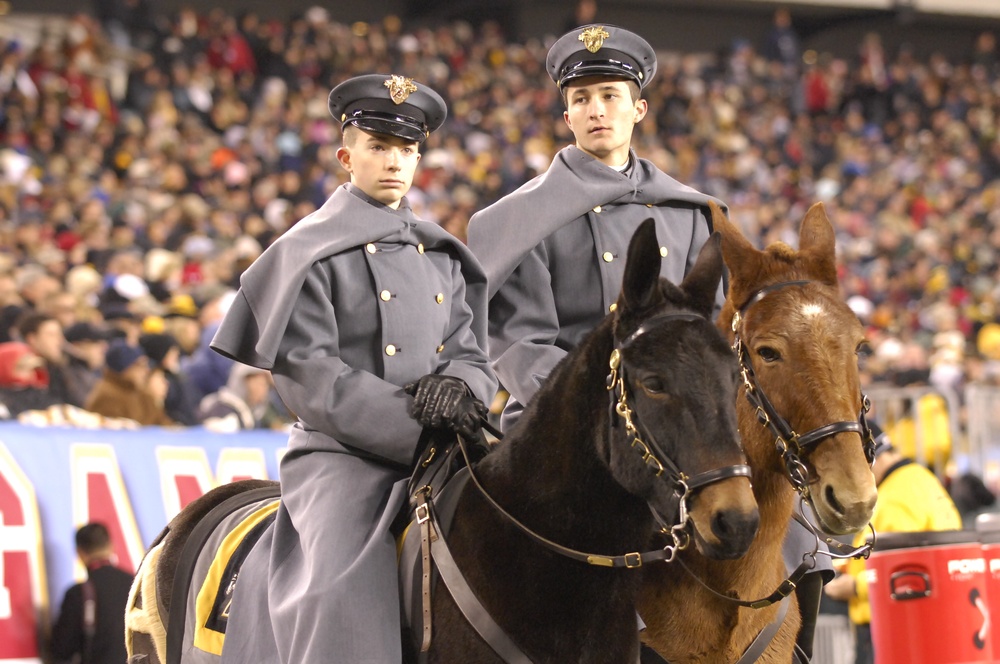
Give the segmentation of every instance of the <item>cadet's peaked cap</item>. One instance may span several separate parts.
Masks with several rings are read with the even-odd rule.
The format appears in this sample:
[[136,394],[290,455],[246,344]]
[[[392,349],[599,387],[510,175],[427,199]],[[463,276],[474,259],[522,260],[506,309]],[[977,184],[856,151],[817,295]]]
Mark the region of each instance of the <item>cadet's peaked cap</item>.
[[546,60],[546,71],[562,90],[571,80],[592,76],[607,76],[633,81],[643,88],[655,75],[657,65],[655,52],[646,40],[632,32],[612,25],[585,25],[570,31],[557,40],[549,50]]
[[442,125],[447,115],[447,110],[444,100],[432,89],[409,78],[394,75],[374,74],[360,76],[347,80],[334,88],[329,97],[329,109],[334,118],[342,123],[343,128],[353,124],[366,131],[390,135],[421,143],[433,131]]

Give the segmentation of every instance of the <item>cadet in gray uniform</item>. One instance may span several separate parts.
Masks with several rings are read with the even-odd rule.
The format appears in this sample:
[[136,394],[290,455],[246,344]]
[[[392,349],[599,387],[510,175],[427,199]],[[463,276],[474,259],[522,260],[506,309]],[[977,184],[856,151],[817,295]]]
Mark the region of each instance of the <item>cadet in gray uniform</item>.
[[464,245],[437,225],[416,219],[405,200],[419,157],[418,144],[445,120],[446,107],[440,96],[426,86],[398,76],[369,75],[338,84],[329,97],[330,112],[343,123],[344,142],[336,154],[352,181],[336,190],[319,210],[302,220],[266,250],[242,276],[239,293],[211,344],[216,351],[247,364],[271,370],[279,395],[298,418],[280,466],[282,497],[274,527],[258,543],[240,574],[222,656],[224,662],[248,662],[384,664],[401,660],[396,551],[389,525],[406,500],[405,490],[423,426],[443,427],[472,437],[497,385],[486,354],[486,280],[477,260]]
[[[488,276],[490,354],[501,385],[511,394],[502,416],[502,427],[509,428],[556,364],[609,312],[619,294],[629,239],[643,220],[654,218],[663,258],[661,275],[678,284],[683,279],[712,230],[708,201],[724,204],[669,177],[631,150],[632,129],[647,113],[647,103],[640,94],[656,73],[656,55],[650,45],[635,33],[613,26],[587,25],[561,36],[548,52],[545,67],[566,101],[564,120],[575,136],[575,144],[559,151],[547,171],[470,219],[469,246],[482,262]],[[802,527],[792,524],[788,545],[790,570],[798,566],[803,551],[811,551],[815,540]],[[725,295],[720,286],[717,303],[720,309]]]

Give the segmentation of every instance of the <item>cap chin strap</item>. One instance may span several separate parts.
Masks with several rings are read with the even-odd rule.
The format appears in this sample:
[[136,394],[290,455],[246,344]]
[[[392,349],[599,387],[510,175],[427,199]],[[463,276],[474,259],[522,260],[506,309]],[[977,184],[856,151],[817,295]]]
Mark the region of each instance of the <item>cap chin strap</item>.
[[[360,129],[367,129],[362,122],[368,121],[383,122],[403,127],[412,130],[417,134],[425,138],[429,133],[427,125],[414,118],[407,116],[398,114],[359,109],[355,111],[350,115],[346,116],[343,122],[344,127],[353,124],[357,125]],[[371,131],[379,131],[375,129],[368,129]]]

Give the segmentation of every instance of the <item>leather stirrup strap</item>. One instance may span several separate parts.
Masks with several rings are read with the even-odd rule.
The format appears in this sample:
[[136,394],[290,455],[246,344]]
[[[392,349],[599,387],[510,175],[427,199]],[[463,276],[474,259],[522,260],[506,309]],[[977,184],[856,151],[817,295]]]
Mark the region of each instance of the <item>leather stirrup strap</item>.
[[783,623],[790,604],[790,594],[781,601],[778,612],[774,620],[765,627],[748,647],[736,664],[751,664],[756,662],[770,644],[776,634]]
[[534,664],[493,619],[471,589],[455,562],[444,537],[437,537],[431,543],[433,559],[440,575],[456,604],[470,624],[480,636],[506,664]]
[[431,589],[432,568],[431,559],[431,540],[435,535],[432,528],[430,505],[426,500],[426,494],[422,491],[416,495],[417,504],[416,515],[420,527],[421,545],[421,578],[423,625],[420,653],[425,653],[429,651],[431,645],[432,629],[432,612]]

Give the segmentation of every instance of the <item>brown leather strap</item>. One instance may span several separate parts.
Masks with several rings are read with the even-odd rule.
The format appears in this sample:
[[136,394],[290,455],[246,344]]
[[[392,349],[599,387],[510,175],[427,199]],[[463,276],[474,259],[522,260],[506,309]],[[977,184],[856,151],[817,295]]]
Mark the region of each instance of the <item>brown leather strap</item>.
[[438,537],[432,541],[432,553],[435,565],[450,594],[466,619],[479,635],[496,653],[506,664],[534,664],[493,619],[469,586],[454,560],[444,537]]
[[765,627],[748,647],[736,664],[751,664],[758,661],[759,658],[770,644],[784,620],[790,604],[789,596],[785,596],[779,606],[779,610],[774,620]]
[[416,498],[417,502],[416,513],[421,535],[421,576],[423,624],[422,637],[420,652],[424,653],[430,650],[432,635],[432,612],[431,589],[432,581],[431,545],[432,531],[431,506],[426,500],[426,493],[422,491],[417,493]]

